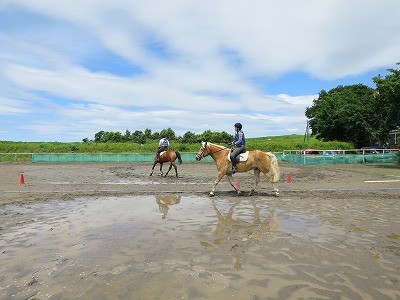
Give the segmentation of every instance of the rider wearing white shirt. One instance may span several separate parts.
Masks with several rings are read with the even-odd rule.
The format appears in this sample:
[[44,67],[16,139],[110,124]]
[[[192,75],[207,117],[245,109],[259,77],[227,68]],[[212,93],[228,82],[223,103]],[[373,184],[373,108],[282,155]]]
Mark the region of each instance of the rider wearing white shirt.
[[169,147],[170,144],[167,138],[165,137],[167,136],[162,136],[162,137],[159,142],[159,147],[157,149],[157,159],[159,159],[159,156],[161,152],[166,151]]

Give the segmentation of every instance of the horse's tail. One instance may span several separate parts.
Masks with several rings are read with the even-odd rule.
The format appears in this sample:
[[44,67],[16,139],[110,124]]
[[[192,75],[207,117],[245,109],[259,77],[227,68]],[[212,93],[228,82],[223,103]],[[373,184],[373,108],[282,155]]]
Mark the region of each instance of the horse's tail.
[[182,161],[180,153],[177,151],[175,151],[175,152],[180,164],[182,164]]
[[280,171],[277,158],[273,153],[269,152],[266,154],[269,156],[270,160],[270,172],[272,179],[272,183],[275,183],[279,181],[280,177]]

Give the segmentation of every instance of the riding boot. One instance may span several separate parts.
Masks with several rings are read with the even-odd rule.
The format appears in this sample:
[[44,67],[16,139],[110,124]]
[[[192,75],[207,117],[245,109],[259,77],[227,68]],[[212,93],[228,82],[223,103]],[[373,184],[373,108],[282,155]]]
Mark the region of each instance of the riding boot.
[[238,170],[236,165],[233,165],[232,168],[232,172],[233,174],[237,172],[237,170]]
[[232,172],[233,174],[237,172],[238,170],[236,164],[237,164],[237,160],[235,157],[234,160],[232,162]]
[[240,160],[239,156],[238,156],[234,158],[233,157],[232,164],[232,172],[233,174],[237,172],[238,171],[237,164]]

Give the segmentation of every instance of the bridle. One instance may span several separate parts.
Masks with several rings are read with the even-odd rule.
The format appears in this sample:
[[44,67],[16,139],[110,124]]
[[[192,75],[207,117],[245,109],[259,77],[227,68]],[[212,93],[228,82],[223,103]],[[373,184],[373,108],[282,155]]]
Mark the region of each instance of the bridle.
[[[199,160],[203,158],[204,157],[204,153],[207,147],[207,142],[205,142],[204,145],[205,146],[201,148],[201,153],[196,155],[196,160]],[[222,148],[217,150],[213,152],[208,153],[211,155],[218,152],[225,150],[230,150],[226,148]]]

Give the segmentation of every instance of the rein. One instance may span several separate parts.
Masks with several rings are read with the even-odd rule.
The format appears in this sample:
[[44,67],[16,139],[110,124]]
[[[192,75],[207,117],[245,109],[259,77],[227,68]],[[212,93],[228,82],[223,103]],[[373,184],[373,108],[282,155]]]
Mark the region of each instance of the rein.
[[212,152],[210,152],[210,155],[224,150],[231,150],[228,148],[223,148],[216,151]]
[[[222,148],[218,150],[213,152],[210,151],[209,155],[211,155],[218,152],[225,150],[230,150],[228,151],[232,150],[228,148]],[[204,151],[203,149],[202,153],[203,151],[202,155],[203,154],[204,157]]]

